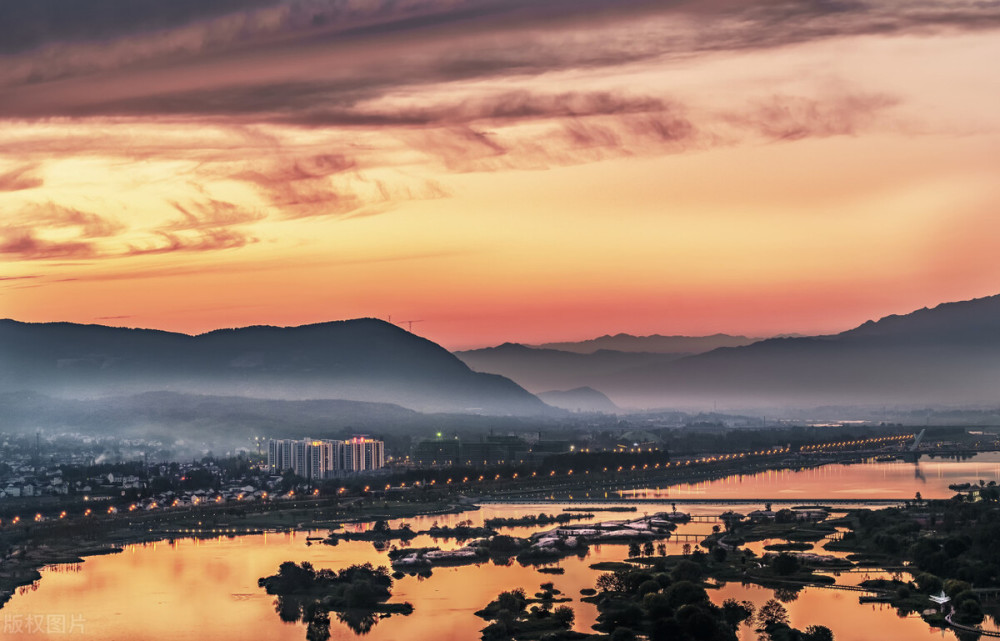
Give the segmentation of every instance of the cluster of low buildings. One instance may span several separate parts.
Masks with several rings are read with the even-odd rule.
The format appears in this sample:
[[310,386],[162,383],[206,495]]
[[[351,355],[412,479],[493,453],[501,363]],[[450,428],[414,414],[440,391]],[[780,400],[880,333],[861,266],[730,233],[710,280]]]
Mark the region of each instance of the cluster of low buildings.
[[384,442],[364,436],[356,436],[346,440],[282,439],[273,439],[269,441],[267,466],[271,474],[281,474],[290,469],[298,476],[312,480],[320,480],[340,477],[353,473],[373,471],[385,467],[385,451]]
[[436,438],[422,440],[413,447],[412,462],[418,466],[433,467],[467,465],[473,466],[497,465],[537,461],[554,454],[560,454],[573,451],[574,445],[568,440],[557,440],[529,439],[510,435],[487,435],[475,440],[461,439],[438,434]]
[[[265,490],[259,489],[251,485],[240,486],[236,485],[231,485],[217,490],[205,490],[183,491],[179,492],[167,491],[142,499],[131,505],[128,509],[135,510],[150,510],[170,508],[195,507],[201,505],[208,505],[230,503],[250,503],[269,499],[269,493]],[[108,507],[108,511],[117,511],[118,508]]]
[[70,490],[70,485],[64,481],[58,470],[44,470],[36,471],[35,468],[28,467],[16,469],[0,482],[0,499],[60,495],[68,494]]

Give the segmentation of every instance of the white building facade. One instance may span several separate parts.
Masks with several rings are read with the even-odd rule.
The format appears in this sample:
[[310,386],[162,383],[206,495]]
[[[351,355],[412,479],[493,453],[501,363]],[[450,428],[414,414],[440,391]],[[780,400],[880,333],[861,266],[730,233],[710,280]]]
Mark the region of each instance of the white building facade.
[[320,480],[340,476],[346,473],[372,471],[385,467],[384,442],[364,436],[357,436],[345,441],[306,439],[302,440],[284,439],[269,440],[267,465],[272,474],[280,474],[290,469],[297,475],[312,480]]
[[347,471],[359,472],[379,469],[385,466],[384,444],[382,441],[358,436],[343,442],[342,457],[340,461],[340,468]]

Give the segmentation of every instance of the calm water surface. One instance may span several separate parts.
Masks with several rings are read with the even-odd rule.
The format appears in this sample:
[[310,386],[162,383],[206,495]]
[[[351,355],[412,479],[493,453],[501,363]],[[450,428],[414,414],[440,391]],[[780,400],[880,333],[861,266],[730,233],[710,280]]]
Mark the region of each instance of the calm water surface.
[[1000,452],[979,454],[969,460],[961,461],[923,456],[917,463],[898,461],[883,463],[873,461],[851,465],[835,464],[801,470],[775,470],[747,475],[733,475],[720,479],[698,483],[626,491],[621,494],[638,497],[671,499],[732,498],[818,499],[871,498],[885,498],[912,499],[918,491],[925,498],[948,498],[955,493],[947,488],[950,484],[982,480],[1000,482]]
[[[306,532],[181,541],[130,546],[121,554],[90,558],[83,564],[53,566],[42,571],[43,580],[17,594],[2,611],[4,638],[18,641],[74,639],[178,641],[272,639],[276,641],[304,641],[304,625],[282,623],[274,611],[274,599],[257,586],[257,578],[274,573],[281,562],[311,561],[316,567],[338,569],[357,562],[388,566],[388,558],[367,542],[343,542],[337,546],[307,545]],[[587,567],[598,561],[621,560],[628,554],[626,545],[593,546],[586,559],[570,558],[560,562],[564,575],[541,574],[533,567],[483,565],[435,569],[431,578],[406,577],[395,584],[392,601],[413,603],[415,610],[409,617],[395,616],[380,621],[365,638],[374,641],[474,641],[486,623],[472,614],[504,590],[521,587],[533,593],[541,582],[551,581],[575,602],[576,629],[588,632],[597,614],[595,606],[578,601],[580,588],[592,587],[600,572]],[[698,495],[707,498],[801,496],[805,498],[842,497],[911,498],[918,490],[926,498],[949,497],[948,483],[1000,479],[1000,455],[990,454],[963,462],[924,459],[919,463],[872,463],[850,466],[836,465],[801,471],[768,472],[670,488],[663,504],[642,504],[636,514],[670,510],[670,497]],[[793,626],[820,624],[830,627],[839,641],[866,641],[870,639],[956,639],[952,632],[932,630],[917,617],[899,618],[893,609],[882,605],[859,605],[856,594],[810,587],[786,604]],[[479,525],[486,518],[560,511],[562,505],[488,505],[477,511],[454,515],[408,519],[415,529],[427,529],[435,521],[445,525],[468,519]],[[773,590],[730,584],[711,593],[716,603],[728,598],[747,599],[759,604],[774,596]],[[708,534],[712,521],[682,525],[677,534]],[[420,536],[411,545],[456,548],[458,543]],[[331,629],[332,639],[358,639],[350,629],[335,620]],[[719,506],[682,506],[693,514],[718,514]],[[846,573],[837,578],[843,584],[857,583],[864,575]],[[611,520],[634,515],[597,512],[596,519]],[[504,532],[524,536],[538,528],[508,528]],[[669,553],[679,553],[684,541],[668,542]],[[745,641],[756,638],[748,627],[741,632]],[[748,511],[760,505],[750,503],[732,508]]]

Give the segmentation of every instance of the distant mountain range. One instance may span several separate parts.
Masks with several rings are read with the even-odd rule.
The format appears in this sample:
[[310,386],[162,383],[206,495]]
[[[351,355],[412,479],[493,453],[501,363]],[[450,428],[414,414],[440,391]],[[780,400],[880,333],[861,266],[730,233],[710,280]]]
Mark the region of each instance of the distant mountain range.
[[395,404],[418,411],[528,415],[555,411],[521,387],[503,376],[475,373],[445,349],[389,323],[371,318],[285,328],[264,326],[219,330],[196,336],[154,330],[60,323],[33,324],[0,319],[0,392],[27,391],[80,398],[166,391],[282,399],[338,399]]
[[615,335],[605,335],[589,340],[573,342],[555,342],[532,346],[538,348],[585,354],[593,353],[602,350],[667,354],[697,354],[723,347],[737,347],[751,344],[761,339],[721,334],[706,336],[653,335],[641,336],[620,333]]
[[579,353],[546,348],[538,348],[512,343],[506,343],[496,347],[456,352],[457,356],[475,371],[495,373],[510,378],[534,393],[550,390],[558,390],[599,385],[601,381],[611,380],[619,373],[643,366],[667,363],[687,356],[687,354],[669,354],[615,351],[602,349],[592,353]]
[[[702,353],[721,347],[731,347],[751,344],[756,339],[720,334],[703,337],[617,334],[602,336],[591,340],[576,342],[552,343],[536,346],[508,342],[495,347],[454,352],[460,359],[476,371],[494,373],[510,378],[536,394],[545,391],[587,387],[599,389],[622,374],[638,368],[662,365],[696,354]],[[612,412],[620,410],[612,403],[604,411]]]
[[[569,351],[512,344],[451,354],[437,344],[376,319],[363,319],[284,328],[262,326],[216,331],[196,336],[158,331],[63,323],[32,324],[0,319],[0,394],[30,392],[79,399],[167,392],[293,400],[334,399],[398,405],[394,408],[344,407],[333,411],[373,413],[395,422],[405,410],[459,414],[554,416],[563,414],[524,388],[540,394],[553,405],[572,410],[614,412],[618,409],[669,408],[698,411],[716,404],[729,409],[853,406],[929,407],[996,404],[1000,395],[1000,295],[885,317],[837,335],[775,338],[734,346],[723,346],[696,354],[654,351],[658,347],[702,349],[720,341],[751,341],[743,337],[604,337],[571,346],[617,344],[621,350]],[[628,351],[637,345],[648,345],[650,351]]]
[[564,391],[551,391],[539,393],[537,396],[550,405],[575,412],[596,412],[612,414],[621,411],[606,395],[590,387],[581,387]]
[[[695,409],[719,403],[731,408],[868,404],[918,406],[996,403],[1000,394],[1000,295],[961,302],[949,303],[903,315],[890,316],[835,335],[768,339],[737,347],[721,347],[701,354],[679,357],[674,354],[612,371],[588,366],[588,358],[574,362],[572,353],[553,354],[545,350],[526,351],[507,346],[458,354],[476,369],[506,373],[532,390],[537,384],[560,380],[599,389],[619,406],[633,408],[669,407]],[[523,374],[533,361],[548,363],[544,379]],[[556,363],[565,363],[569,369],[559,372]]]

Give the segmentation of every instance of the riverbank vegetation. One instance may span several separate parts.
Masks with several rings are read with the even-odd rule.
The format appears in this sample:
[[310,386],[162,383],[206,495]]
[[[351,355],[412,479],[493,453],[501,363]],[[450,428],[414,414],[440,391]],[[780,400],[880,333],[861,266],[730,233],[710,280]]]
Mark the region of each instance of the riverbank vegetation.
[[307,641],[326,641],[330,636],[330,612],[335,612],[338,618],[358,634],[368,633],[379,619],[394,614],[409,615],[414,609],[409,603],[389,604],[393,581],[386,567],[375,568],[371,564],[353,565],[338,572],[326,569],[316,570],[308,561],[299,565],[289,561],[281,564],[276,575],[259,578],[258,585],[276,597],[275,608],[282,620],[287,622],[302,621],[307,624]]
[[1000,548],[996,543],[1000,538],[1000,489],[984,482],[971,491],[958,494],[948,500],[914,501],[904,507],[851,513],[845,520],[851,527],[842,540],[829,543],[825,548],[851,552],[851,558],[890,567],[907,565],[914,580],[886,586],[893,605],[903,613],[928,611],[929,596],[943,591],[950,601],[934,614],[925,614],[925,619],[934,624],[946,624],[948,619],[960,624],[975,625],[984,619],[984,599],[990,598],[994,606],[1000,593]]
[[[596,604],[600,613],[594,626],[597,631],[608,634],[613,641],[633,641],[643,636],[652,641],[735,641],[739,627],[744,622],[755,623],[761,639],[773,641],[829,641],[834,638],[827,627],[811,626],[802,632],[789,626],[787,614],[779,602],[769,601],[757,611],[751,602],[727,600],[719,607],[710,600],[706,588],[715,586],[706,582],[712,570],[689,558],[668,557],[656,560],[654,566],[619,570],[601,575],[596,581],[597,593],[581,599]],[[708,563],[708,555],[693,555],[701,561]]]
[[541,584],[540,589],[532,598],[527,597],[525,591],[520,588],[500,593],[497,598],[475,614],[490,622],[482,631],[482,640],[487,641],[505,641],[511,639],[522,641],[530,641],[544,638],[547,641],[561,641],[586,638],[590,635],[573,632],[569,629],[575,618],[575,612],[569,606],[555,606],[556,603],[571,601],[571,599],[557,596],[562,593],[550,582]]
[[545,513],[540,513],[536,515],[526,515],[522,517],[512,517],[508,518],[498,517],[484,520],[485,525],[490,528],[532,526],[545,526],[555,524],[564,524],[572,521],[592,519],[595,515],[589,512],[579,513],[578,512],[570,513],[572,510],[567,510],[562,513],[550,515]]

